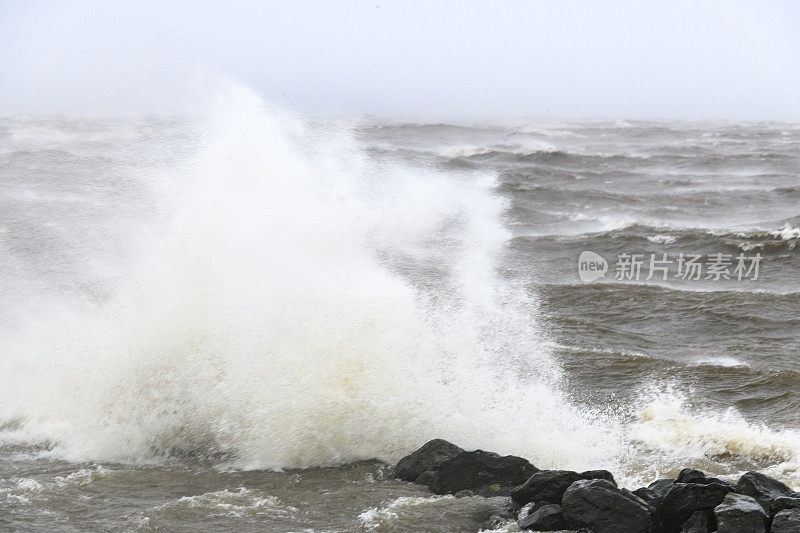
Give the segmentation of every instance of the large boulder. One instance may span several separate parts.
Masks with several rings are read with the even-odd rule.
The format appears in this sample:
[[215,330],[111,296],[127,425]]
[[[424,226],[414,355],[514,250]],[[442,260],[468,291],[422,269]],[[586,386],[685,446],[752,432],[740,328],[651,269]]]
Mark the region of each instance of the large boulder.
[[724,500],[725,496],[732,491],[729,487],[719,484],[679,483],[675,482],[666,492],[658,505],[657,518],[663,530],[667,532],[678,532],[684,523],[697,511],[711,511]]
[[714,511],[717,523],[717,533],[766,533],[769,517],[760,504],[753,497],[734,493],[728,493],[720,505],[716,506]]
[[676,482],[676,480],[670,479],[660,479],[651,483],[647,488],[654,496],[658,500],[660,501],[666,493]]
[[707,477],[702,471],[694,469],[686,468],[681,470],[676,480],[678,482],[685,483],[689,483],[700,482],[703,480],[707,479]]
[[655,514],[658,506],[664,495],[674,484],[676,480],[670,479],[659,479],[650,484],[648,487],[639,488],[633,491],[633,493],[645,501],[648,505],[653,513]]
[[642,499],[646,503],[654,514],[658,506],[656,506],[657,502],[655,493],[646,488],[639,488],[632,491],[632,493]]
[[437,494],[453,494],[462,490],[470,490],[480,496],[507,496],[513,487],[521,484],[539,470],[524,459],[514,456],[501,456],[497,454],[480,450],[474,451],[463,451],[451,458],[439,464],[437,470],[426,472],[425,480],[431,491]]
[[782,510],[791,509],[800,509],[800,497],[782,496],[770,500],[769,513],[772,517]]
[[697,511],[685,522],[684,522],[681,528],[681,533],[708,533],[715,529],[713,522],[707,511]]
[[535,473],[521,485],[511,491],[511,498],[520,505],[524,505],[530,502],[546,501],[551,503],[560,504],[564,493],[569,486],[577,480],[586,479],[605,479],[615,484],[612,473],[602,470],[585,472],[581,473],[561,470],[543,470]]
[[775,498],[787,496],[799,496],[795,492],[783,483],[775,479],[760,473],[751,471],[741,476],[736,486],[736,492],[754,498],[765,510],[769,510],[770,506],[770,501]]
[[411,454],[401,459],[394,468],[394,477],[407,481],[415,482],[425,471],[433,471],[437,470],[440,464],[464,451],[463,449],[451,443],[441,439],[435,439],[428,442]]
[[706,474],[699,470],[686,468],[686,469],[681,470],[676,481],[682,483],[713,484],[711,483],[721,484],[727,486],[732,490],[735,490],[735,484],[728,481],[717,478],[707,476]]
[[800,529],[800,509],[786,509],[779,512],[774,516],[770,532],[773,533],[797,533]]
[[548,504],[541,507],[518,521],[518,526],[522,529],[530,529],[536,531],[557,531],[566,529],[568,527],[564,519],[561,506],[556,504]]
[[567,524],[574,529],[587,528],[597,533],[650,533],[652,525],[651,513],[646,503],[640,498],[628,491],[617,488],[614,483],[604,479],[576,480],[564,493],[562,503],[562,511]]

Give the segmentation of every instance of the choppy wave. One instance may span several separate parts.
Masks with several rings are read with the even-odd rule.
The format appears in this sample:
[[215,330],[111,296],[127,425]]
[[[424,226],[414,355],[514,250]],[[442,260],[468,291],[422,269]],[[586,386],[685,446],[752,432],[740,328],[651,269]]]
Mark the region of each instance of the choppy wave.
[[721,356],[709,357],[699,359],[694,363],[697,365],[703,365],[725,367],[725,368],[732,367],[747,367],[749,364],[733,357]]
[[476,526],[482,526],[492,530],[503,527],[510,522],[516,524],[503,507],[503,498],[492,498],[472,497],[456,498],[450,495],[444,496],[420,497],[401,497],[388,502],[385,506],[368,509],[359,515],[359,520],[367,531],[390,531],[418,529],[421,522],[430,523],[434,515],[436,524],[440,523],[449,530],[474,530]]
[[390,502],[383,507],[369,509],[361,513],[359,517],[365,527],[370,530],[390,530],[403,512],[418,506],[436,506],[440,507],[444,510],[451,507],[456,498],[450,494],[443,496],[421,497],[400,497]]
[[17,479],[3,480],[0,484],[0,500],[7,504],[18,505],[30,504],[33,497],[39,495],[43,490],[43,485],[37,480],[30,478],[15,478]]
[[278,498],[260,491],[243,487],[239,487],[231,490],[227,489],[190,496],[186,496],[159,506],[154,513],[173,512],[184,509],[189,510],[194,510],[206,516],[211,515],[229,516],[238,518],[247,517],[291,518],[300,511],[295,507],[286,505]]
[[553,153],[559,151],[555,145],[544,142],[535,142],[530,141],[523,144],[514,144],[483,146],[468,145],[448,147],[442,151],[442,155],[450,157],[461,157],[468,158],[478,156],[500,156],[504,155],[525,157],[541,153]]
[[753,228],[740,228],[718,229],[639,221],[634,218],[619,218],[604,215],[577,213],[563,213],[562,215],[572,222],[580,223],[573,232],[530,237],[555,238],[561,240],[582,241],[600,243],[605,246],[629,246],[637,242],[644,245],[645,241],[653,244],[668,246],[675,245],[694,253],[709,253],[721,247],[729,248],[732,253],[765,251],[769,252],[790,251],[795,250],[800,242],[800,228],[787,224],[780,225],[775,229]]
[[646,239],[651,242],[658,244],[672,244],[676,241],[678,237],[674,235],[664,234],[658,234],[656,235],[652,235],[646,236]]
[[685,398],[674,394],[663,395],[649,402],[640,412],[639,420],[631,426],[631,439],[654,452],[655,462],[649,473],[650,478],[669,472],[677,465],[689,462],[733,479],[749,470],[757,469],[784,480],[792,486],[800,486],[800,432],[793,430],[779,430],[747,422],[733,407],[722,413],[704,413],[690,410],[686,407]]
[[76,489],[80,490],[92,483],[109,477],[115,471],[100,467],[80,469],[65,475],[59,475],[46,479],[42,478],[38,479],[26,477],[12,477],[5,479],[0,479],[0,502],[4,501],[9,504],[18,505],[32,504],[41,499],[47,500],[54,495],[66,495]]

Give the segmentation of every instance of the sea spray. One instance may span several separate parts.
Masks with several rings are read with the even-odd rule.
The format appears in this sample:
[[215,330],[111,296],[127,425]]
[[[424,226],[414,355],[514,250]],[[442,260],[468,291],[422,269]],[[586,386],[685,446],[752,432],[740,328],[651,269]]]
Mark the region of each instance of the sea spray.
[[353,137],[268,106],[248,90],[230,83],[204,120],[186,129],[198,151],[178,165],[142,168],[140,181],[155,197],[151,212],[142,218],[138,241],[122,274],[101,300],[72,293],[2,339],[4,358],[0,372],[0,418],[17,421],[14,438],[49,442],[54,455],[77,460],[158,461],[166,457],[186,457],[238,468],[284,468],[329,465],[369,458],[395,459],[433,437],[444,437],[464,446],[524,455],[540,466],[613,468],[622,448],[620,428],[571,405],[559,391],[559,372],[542,345],[533,300],[498,274],[497,267],[509,235],[501,222],[506,203],[495,193],[496,177],[484,173],[424,170],[392,158],[371,158]]
[[690,400],[691,396],[680,387],[664,383],[654,384],[642,391],[634,409],[635,417],[626,427],[627,438],[634,453],[627,461],[630,474],[625,481],[631,485],[648,483],[654,479],[676,475],[678,470],[687,464],[735,482],[746,471],[757,470],[780,479],[793,486],[800,486],[800,431],[788,428],[774,428],[747,420],[734,406],[721,410],[697,406]]

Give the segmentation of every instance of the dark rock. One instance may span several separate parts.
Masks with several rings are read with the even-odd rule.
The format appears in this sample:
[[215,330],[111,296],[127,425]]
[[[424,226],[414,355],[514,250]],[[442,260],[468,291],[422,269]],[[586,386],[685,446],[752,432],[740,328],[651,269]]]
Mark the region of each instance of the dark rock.
[[761,505],[753,497],[734,493],[728,493],[720,505],[716,506],[714,511],[717,523],[717,533],[766,533],[768,516]]
[[[551,503],[546,501],[543,501],[539,502],[532,502],[528,508],[527,506],[527,511],[526,516],[536,511],[542,507],[543,507],[550,504]],[[522,518],[521,516],[520,519]]]
[[675,480],[671,479],[660,479],[651,483],[647,488],[649,491],[653,493],[657,501],[660,501],[668,491],[676,482]]
[[609,481],[601,479],[575,481],[564,493],[562,504],[562,511],[567,524],[574,528],[588,528],[597,533],[648,533],[651,529],[651,514],[646,503],[640,498],[628,491],[622,490]]
[[736,492],[748,496],[753,497],[765,510],[769,509],[771,500],[782,496],[793,496],[797,495],[787,486],[778,480],[757,472],[748,472],[741,477],[736,486]]
[[433,478],[435,470],[429,470],[422,473],[414,482],[423,485],[428,486]]
[[800,509],[783,509],[775,515],[770,531],[772,533],[797,533],[800,529]]
[[705,511],[696,511],[687,521],[682,524],[681,533],[708,533],[716,528],[712,523],[710,512]]
[[652,514],[655,514],[657,507],[657,502],[655,493],[649,489],[642,487],[644,488],[639,488],[633,491],[632,490],[633,494],[642,499],[646,503]]
[[675,532],[679,531],[683,523],[689,519],[696,511],[711,511],[724,500],[725,496],[731,491],[729,487],[718,484],[679,483],[675,482],[666,492],[658,505],[657,517],[664,531],[669,532]]
[[431,491],[437,494],[452,494],[462,490],[473,490],[477,495],[486,496],[507,496],[513,487],[522,483],[538,470],[525,459],[514,456],[501,456],[497,454],[480,450],[468,452],[464,451],[438,465],[438,469],[428,476],[428,485]]
[[661,479],[652,483],[646,488],[642,487],[633,491],[633,493],[645,501],[648,505],[653,513],[655,513],[658,505],[666,492],[675,482],[675,480],[669,479]]
[[564,493],[569,486],[577,480],[586,479],[605,479],[616,484],[611,473],[601,470],[579,473],[571,471],[555,470],[543,470],[535,473],[521,485],[511,490],[511,498],[520,505],[533,501],[545,501],[560,504]]
[[537,531],[556,531],[566,529],[567,525],[564,519],[561,506],[556,504],[546,504],[526,517],[518,521],[518,526],[522,529],[531,529]]
[[732,491],[735,490],[735,485],[728,481],[712,477],[709,477],[701,471],[694,469],[687,469],[689,468],[681,470],[676,482],[683,483],[711,484],[714,483],[721,484],[730,487]]
[[645,501],[654,516],[654,526],[657,531],[662,530],[661,525],[656,513],[657,513],[658,506],[666,493],[675,483],[675,479],[660,479],[653,482],[646,488],[637,489],[634,493]]
[[695,483],[707,479],[706,475],[701,471],[694,469],[688,468],[681,470],[676,480],[677,482],[684,483]]
[[478,508],[474,512],[471,517],[477,521],[482,522],[482,529],[495,530],[515,519],[514,513],[509,506],[509,499],[506,497],[492,497],[490,498],[482,498]]
[[769,513],[772,517],[779,512],[786,509],[800,509],[800,497],[782,496],[772,499],[770,502],[769,509]]
[[441,439],[435,439],[428,442],[411,454],[401,459],[397,464],[394,470],[394,477],[407,481],[416,481],[425,471],[435,471],[439,466],[443,462],[454,457],[465,450],[451,443]]
[[582,479],[587,479],[585,480],[594,479],[604,479],[609,481],[616,485],[616,481],[610,471],[604,470],[591,470],[580,473]]

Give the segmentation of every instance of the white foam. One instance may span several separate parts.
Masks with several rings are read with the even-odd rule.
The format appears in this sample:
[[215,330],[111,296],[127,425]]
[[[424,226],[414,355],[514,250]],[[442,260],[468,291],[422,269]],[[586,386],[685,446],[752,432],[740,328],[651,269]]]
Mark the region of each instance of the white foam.
[[383,507],[377,507],[371,508],[361,513],[358,517],[366,529],[370,530],[374,530],[382,528],[389,528],[399,515],[410,508],[422,506],[431,507],[429,506],[449,508],[456,499],[453,495],[446,495],[444,496],[420,497],[401,497],[393,500]]
[[7,504],[11,504],[26,505],[31,503],[33,499],[41,493],[44,487],[41,483],[34,479],[30,478],[13,478],[8,480],[0,479],[0,502]]
[[471,157],[477,155],[484,155],[495,151],[489,147],[485,147],[469,145],[462,146],[454,146],[446,148],[442,154],[451,157]]
[[779,239],[787,241],[790,240],[800,239],[800,228],[788,226],[790,225],[786,225],[785,227],[780,230],[772,232],[772,235]]
[[84,468],[64,476],[56,476],[54,480],[55,487],[64,488],[74,486],[83,487],[96,481],[107,477],[113,471],[106,469],[101,466],[93,468]]
[[[200,133],[204,148],[181,168],[142,168],[143,185],[155,189],[164,217],[130,229],[142,240],[112,297],[100,303],[75,295],[74,300],[54,301],[30,320],[29,325],[0,339],[0,418],[22,420],[17,436],[53,443],[52,455],[74,460],[156,461],[165,454],[197,454],[240,468],[282,468],[327,465],[368,458],[396,459],[436,436],[467,446],[524,455],[541,467],[612,467],[620,443],[617,428],[570,404],[558,390],[558,371],[541,344],[535,321],[535,303],[498,277],[495,264],[510,235],[501,223],[505,204],[494,192],[496,176],[436,172],[369,160],[351,137],[332,128],[309,128],[302,120],[269,107],[245,88],[226,87]],[[425,282],[417,272],[436,270],[436,278]]]
[[[437,519],[447,524],[454,530],[461,530],[458,524],[459,520],[476,520],[489,518],[493,511],[499,511],[498,504],[492,499],[477,497],[456,498],[450,494],[445,496],[415,497],[401,497],[391,501],[380,507],[375,507],[362,512],[358,517],[365,529],[369,531],[392,531],[418,528],[421,521],[429,521],[434,512]],[[496,514],[491,525],[497,524],[497,528],[483,531],[519,531],[508,526],[515,525],[515,521],[510,522]]]
[[591,232],[600,232],[620,230],[630,227],[639,223],[635,220],[602,215],[598,216],[594,214],[589,214],[581,212],[577,212],[569,215],[568,218],[572,221],[594,221],[599,222],[599,226],[590,229]]
[[687,408],[685,397],[672,392],[654,398],[641,409],[638,421],[630,426],[630,440],[645,448],[638,452],[652,458],[651,465],[628,480],[629,484],[647,482],[659,476],[659,469],[673,469],[684,466],[692,462],[717,463],[721,471],[727,470],[728,477],[734,480],[745,471],[755,468],[780,479],[794,487],[800,487],[800,432],[793,430],[778,430],[747,422],[733,407],[721,412],[701,412]]
[[699,359],[694,363],[697,365],[703,365],[725,367],[745,367],[750,366],[746,363],[735,358],[726,356],[720,356],[718,357],[708,357]]
[[205,514],[241,517],[253,517],[290,518],[296,515],[299,510],[295,507],[283,504],[279,498],[266,494],[261,491],[239,487],[232,490],[225,489],[192,496],[182,497],[175,501],[170,502],[157,508],[155,512],[177,508],[201,510]]
[[518,525],[516,521],[512,521],[494,528],[488,529],[482,529],[477,533],[514,533],[522,531]]
[[504,152],[516,155],[527,156],[542,152],[554,152],[558,151],[558,147],[547,142],[530,140],[523,143],[507,144],[499,144],[486,146],[466,145],[449,146],[443,149],[441,154],[450,157],[470,157],[478,155],[483,155],[495,152]]
[[677,236],[661,234],[657,235],[647,236],[647,240],[654,243],[659,244],[672,244],[677,240]]

